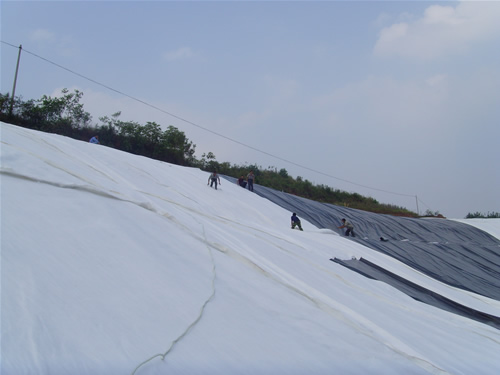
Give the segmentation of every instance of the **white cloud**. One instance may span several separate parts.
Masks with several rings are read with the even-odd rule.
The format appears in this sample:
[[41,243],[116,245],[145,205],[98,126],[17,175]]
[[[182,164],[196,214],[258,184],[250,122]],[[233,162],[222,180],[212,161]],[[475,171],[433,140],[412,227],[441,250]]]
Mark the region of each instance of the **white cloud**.
[[181,60],[190,58],[196,55],[194,53],[190,47],[182,47],[174,51],[165,52],[163,55],[164,60],[169,61]]
[[407,23],[399,23],[393,25],[389,27],[384,28],[381,32],[379,41],[382,40],[386,44],[393,44],[406,37],[407,37],[409,26]]
[[31,41],[35,42],[40,46],[46,47],[50,45],[52,47],[56,48],[56,53],[61,56],[66,57],[74,57],[79,55],[79,49],[72,35],[66,34],[61,36],[49,30],[45,29],[38,29],[31,33],[30,37]]
[[44,29],[37,29],[31,34],[30,38],[32,41],[39,42],[51,42],[55,41],[55,34],[52,32],[48,30]]
[[427,24],[448,25],[452,26],[457,25],[462,25],[466,22],[466,18],[459,14],[458,9],[451,6],[447,6],[433,5],[426,9],[423,17],[422,22]]
[[450,6],[434,5],[427,8],[422,17],[413,21],[394,24],[382,29],[374,48],[375,55],[382,57],[398,56],[423,60],[432,60],[450,54],[456,54],[468,50],[471,46],[487,40],[500,38],[500,2],[463,2],[454,7]]
[[387,13],[383,12],[385,13],[381,13],[374,22],[374,26],[378,27],[382,27],[389,22],[390,22],[391,16]]
[[[327,119],[328,124],[323,131],[333,136],[347,127],[357,135],[357,142],[365,141],[367,144],[373,141],[373,137],[381,137],[390,143],[399,144],[402,137],[411,136],[415,143],[424,141],[429,133],[439,128],[444,130],[453,124],[443,121],[443,117],[448,116],[449,103],[453,100],[450,93],[448,79],[445,75],[438,74],[425,79],[401,81],[388,77],[371,77],[336,90],[330,95],[323,97],[319,97],[314,100],[315,112],[324,113],[323,119]],[[434,133],[435,138],[441,140],[440,136]],[[405,134],[400,133],[404,129]]]

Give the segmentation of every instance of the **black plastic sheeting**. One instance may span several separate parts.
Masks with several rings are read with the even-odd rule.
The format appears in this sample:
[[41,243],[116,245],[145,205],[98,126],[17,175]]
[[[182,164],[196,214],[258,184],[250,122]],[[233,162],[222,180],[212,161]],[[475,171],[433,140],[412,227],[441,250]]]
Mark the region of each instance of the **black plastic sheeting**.
[[441,295],[425,288],[387,270],[363,258],[352,260],[342,260],[337,258],[329,259],[369,278],[384,282],[396,288],[416,300],[468,318],[473,319],[482,323],[487,324],[497,329],[500,329],[500,318],[490,314],[476,310],[456,302]]
[[[482,295],[500,301],[500,240],[479,229],[469,225],[444,219],[418,219],[378,214],[314,201],[254,184],[255,193],[292,212],[296,212],[298,217],[306,220],[319,228],[328,228],[342,235],[344,230],[336,228],[341,225],[341,219],[345,218],[353,224],[356,237],[350,239],[372,249],[392,257],[424,274],[451,286]],[[396,277],[389,277],[390,273],[384,270],[383,274],[365,262],[350,262],[348,267],[368,276],[367,267],[372,267],[370,277],[383,280],[389,284],[401,288],[401,281]],[[444,301],[444,296],[438,299],[434,293],[413,290],[409,293],[411,282],[406,282],[406,294],[425,302],[422,293],[434,296],[427,299],[428,304],[431,299]],[[450,310],[450,304],[440,302],[431,304]],[[289,217],[284,217],[284,225],[288,225]],[[223,176],[230,181],[235,182],[234,178]],[[362,269],[355,265],[363,263]],[[454,311],[461,310],[455,306]],[[477,320],[475,316],[469,316]],[[499,323],[494,321],[493,325]]]

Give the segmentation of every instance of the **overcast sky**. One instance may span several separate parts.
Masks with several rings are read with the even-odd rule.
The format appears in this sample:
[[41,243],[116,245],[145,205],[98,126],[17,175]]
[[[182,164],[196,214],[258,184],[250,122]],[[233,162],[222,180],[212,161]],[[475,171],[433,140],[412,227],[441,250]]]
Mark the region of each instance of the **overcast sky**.
[[500,212],[500,22],[500,2],[434,2],[412,1],[388,2],[373,1],[361,2],[209,2],[131,2],[127,1],[89,2],[1,1],[1,93],[11,92],[20,44],[23,48],[15,94],[33,100],[45,94],[55,96],[64,88],[83,90],[85,108],[98,124],[98,117],[122,111],[121,119],[177,126],[197,145],[196,157],[210,151],[222,162],[286,168],[293,177],[301,176],[312,182],[376,198],[381,202],[403,206],[415,211],[424,212],[428,209],[459,219],[471,212]]

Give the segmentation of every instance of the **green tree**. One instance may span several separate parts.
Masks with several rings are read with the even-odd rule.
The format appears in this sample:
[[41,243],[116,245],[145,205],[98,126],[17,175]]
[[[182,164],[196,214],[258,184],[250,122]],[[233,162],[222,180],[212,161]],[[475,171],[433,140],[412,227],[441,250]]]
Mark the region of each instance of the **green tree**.
[[168,154],[168,161],[182,165],[188,165],[193,161],[196,146],[186,137],[185,133],[181,131],[177,128],[170,125],[163,133],[160,139],[160,142],[164,150],[166,150]]
[[284,168],[282,168],[281,170],[280,168],[279,175],[280,176],[284,178],[288,178],[289,175],[288,174],[287,170]]
[[484,214],[478,211],[474,213],[468,213],[465,218],[469,219],[472,218],[500,218],[500,213],[496,212],[489,212],[486,214]]
[[[88,126],[91,120],[91,115],[83,109],[83,104],[80,103],[83,93],[75,89],[71,94],[68,89],[63,89],[61,97],[51,97],[44,94],[40,99],[24,101],[20,98],[14,99],[13,114],[16,118],[15,122],[24,126],[38,130],[47,131],[70,136],[76,133],[78,129]],[[2,99],[2,112],[4,111],[5,99],[5,95]]]
[[202,154],[202,157],[200,161],[200,169],[204,170],[209,171],[219,170],[219,164],[216,160],[216,156],[211,152],[206,153]]
[[[235,177],[245,176],[253,169],[258,184],[325,203],[348,206],[354,208],[375,212],[403,216],[418,216],[405,208],[380,203],[372,198],[346,192],[323,185],[317,186],[299,176],[293,179],[284,168],[280,169],[270,166],[266,169],[255,164],[245,165],[232,165],[228,162],[218,162],[212,152],[203,155],[199,161],[195,156],[195,146],[182,131],[171,125],[163,132],[161,125],[154,122],[148,122],[144,125],[131,121],[120,121],[120,112],[100,118],[101,124],[93,127],[90,122],[91,118],[80,103],[83,93],[76,90],[72,94],[65,88],[61,97],[52,98],[45,95],[40,99],[24,101],[18,96],[12,102],[8,94],[0,94],[0,120],[31,128],[57,133],[88,141],[92,135],[98,135],[102,143],[121,150],[177,164],[195,166],[203,170],[216,170],[220,173]],[[481,213],[469,214],[466,217],[500,217],[499,213],[493,212],[486,215]],[[11,116],[8,109],[13,102],[13,111]]]

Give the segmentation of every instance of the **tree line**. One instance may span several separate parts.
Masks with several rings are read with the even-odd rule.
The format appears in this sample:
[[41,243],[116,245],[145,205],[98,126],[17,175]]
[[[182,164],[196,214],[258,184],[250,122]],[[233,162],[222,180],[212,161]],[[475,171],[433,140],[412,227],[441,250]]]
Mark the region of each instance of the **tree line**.
[[83,93],[77,90],[73,92],[63,88],[61,97],[52,97],[44,95],[39,99],[23,100],[19,97],[12,98],[7,94],[0,94],[0,119],[5,122],[36,130],[63,135],[76,139],[88,141],[92,136],[97,135],[101,143],[120,150],[180,165],[192,165],[194,160],[195,146],[184,133],[175,127],[171,126],[164,130],[156,122],[148,122],[142,125],[134,121],[121,121],[120,112],[99,118],[99,124],[92,124],[92,115],[84,110],[81,100]]
[[468,213],[465,218],[469,219],[472,218],[500,218],[500,213],[498,212],[489,212],[485,214],[480,212],[476,212],[474,213]]
[[380,203],[373,198],[363,196],[357,193],[350,193],[324,185],[316,185],[300,176],[294,178],[283,168],[279,169],[273,166],[265,168],[254,164],[248,165],[239,165],[226,162],[218,162],[212,152],[204,153],[199,160],[195,155],[196,145],[186,137],[185,133],[170,124],[165,131],[161,125],[155,122],[140,124],[134,121],[122,121],[120,112],[99,118],[99,123],[93,124],[91,114],[85,111],[81,100],[84,94],[78,90],[71,92],[67,89],[63,89],[60,97],[52,97],[44,95],[39,99],[24,100],[20,97],[11,98],[8,94],[0,94],[0,121],[36,130],[58,134],[85,141],[96,135],[102,144],[124,151],[175,164],[199,168],[205,171],[216,171],[221,174],[234,177],[246,176],[253,169],[257,184],[302,197],[321,202],[379,213],[399,216],[418,217],[416,213],[399,206]]

